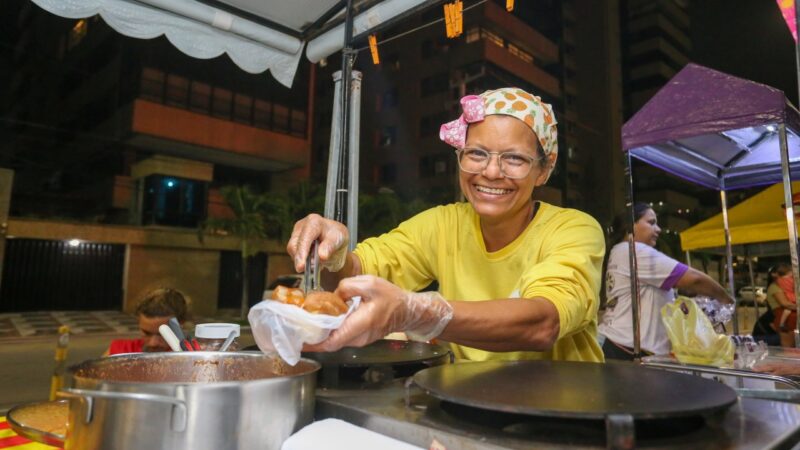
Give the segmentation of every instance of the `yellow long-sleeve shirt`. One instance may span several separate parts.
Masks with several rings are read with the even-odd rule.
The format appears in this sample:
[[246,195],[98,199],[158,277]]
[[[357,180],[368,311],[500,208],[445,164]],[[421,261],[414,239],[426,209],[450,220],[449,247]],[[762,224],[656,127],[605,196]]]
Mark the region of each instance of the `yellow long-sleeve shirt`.
[[372,274],[386,279],[407,290],[420,290],[437,279],[440,293],[448,300],[478,301],[491,299],[544,297],[554,304],[559,314],[560,328],[559,337],[551,350],[544,352],[513,352],[497,353],[451,344],[457,358],[473,360],[501,359],[505,360],[536,359],[603,361],[603,354],[596,340],[597,316],[602,262],[605,250],[602,229],[592,217],[579,211],[541,203],[535,218],[513,242],[495,253],[486,250],[479,223],[479,217],[469,203],[458,203],[429,209],[402,223],[395,229],[381,236],[364,240],[355,250],[365,274]]

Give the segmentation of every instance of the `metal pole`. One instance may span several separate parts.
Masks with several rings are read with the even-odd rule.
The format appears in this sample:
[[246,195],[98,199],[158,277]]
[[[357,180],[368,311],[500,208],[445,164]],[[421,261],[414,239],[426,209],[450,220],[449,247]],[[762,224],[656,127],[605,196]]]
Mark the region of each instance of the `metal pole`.
[[341,92],[340,88],[342,71],[337,71],[333,74],[334,88],[334,99],[332,115],[330,144],[325,197],[324,216],[329,219],[335,219],[336,203],[336,196],[338,188],[338,176],[340,168],[341,158],[341,113]]
[[348,177],[348,206],[347,204],[348,218],[347,225],[350,235],[349,247],[353,250],[358,240],[358,204],[359,182],[359,163],[360,149],[359,145],[360,123],[360,106],[362,73],[359,71],[353,71],[351,75],[351,95],[349,107],[350,107],[350,125],[349,134],[350,148],[348,154],[349,158]]
[[[794,207],[790,166],[789,163],[789,156],[788,141],[786,131],[786,125],[781,123],[778,130],[779,134],[781,163],[784,193],[785,211],[788,230],[790,254],[795,293],[795,298],[800,298],[800,275],[798,271],[798,240]],[[800,334],[798,334],[798,328],[794,330],[795,336],[795,346],[800,348]],[[800,314],[798,314],[797,324],[800,328]]]
[[687,250],[685,253],[686,261],[686,265],[689,267],[691,267],[691,256],[690,251]]
[[798,86],[798,97],[799,101],[798,104],[800,104],[800,0],[794,0],[795,12],[795,29],[798,39],[795,43],[796,69],[797,80]]
[[738,314],[735,296],[735,291],[733,274],[732,255],[732,251],[728,213],[726,193],[723,184],[720,192],[725,238],[727,272],[729,293],[734,300],[733,309],[733,334],[739,335]]
[[635,242],[633,235],[633,230],[636,219],[634,214],[633,174],[632,159],[630,152],[627,151],[625,161],[625,177],[627,188],[627,205],[629,212],[630,223],[629,250],[630,284],[631,296],[631,307],[633,338],[633,344],[634,358],[637,362],[641,358],[640,315],[640,298],[638,278],[638,266],[636,257]]
[[341,111],[340,120],[340,134],[341,150],[338,170],[334,218],[338,221],[344,223],[348,213],[345,209],[347,204],[347,191],[348,185],[346,172],[348,167],[344,162],[349,156],[349,124],[350,84],[352,67],[354,60],[354,52],[351,46],[353,26],[352,0],[347,0],[345,15],[345,26],[344,43],[342,51],[342,62],[340,90],[340,107]]
[[752,259],[749,255],[749,251],[747,246],[745,246],[745,254],[747,259],[751,290],[753,294],[754,310],[755,313],[754,324],[758,319],[760,315],[759,313],[758,300],[756,294],[755,288],[754,275],[752,263]]

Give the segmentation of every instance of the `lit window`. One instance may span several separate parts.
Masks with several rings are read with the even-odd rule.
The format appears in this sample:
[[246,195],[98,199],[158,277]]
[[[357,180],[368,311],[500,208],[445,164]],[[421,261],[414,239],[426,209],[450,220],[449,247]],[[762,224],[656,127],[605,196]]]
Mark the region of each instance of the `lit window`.
[[200,181],[161,175],[149,175],[144,180],[144,190],[142,214],[142,225],[167,225],[193,228],[197,226],[199,222],[205,218],[207,199],[207,183]]
[[272,103],[262,100],[255,100],[254,105],[254,122],[255,126],[263,128],[271,128],[271,117]]
[[505,47],[504,40],[500,36],[492,32],[485,29],[481,29],[481,37],[501,47]]
[[186,106],[188,100],[189,80],[182,76],[171,74],[167,74],[166,93],[166,103],[170,105],[184,107]]
[[192,80],[190,92],[190,109],[197,112],[208,113],[210,108],[211,92],[211,86],[205,83],[194,81]]
[[238,122],[251,123],[252,119],[251,119],[253,100],[250,96],[239,94],[238,93],[234,95],[234,120]]
[[217,117],[226,118],[224,119],[230,118],[231,114],[233,93],[229,90],[215,87],[213,90],[212,101],[212,115]]
[[165,76],[164,72],[153,68],[146,67],[142,69],[141,82],[141,97],[145,99],[154,100],[160,102],[162,99],[165,80]]
[[533,59],[532,55],[522,50],[514,44],[508,43],[508,51],[513,55],[517,57],[527,63],[532,63]]

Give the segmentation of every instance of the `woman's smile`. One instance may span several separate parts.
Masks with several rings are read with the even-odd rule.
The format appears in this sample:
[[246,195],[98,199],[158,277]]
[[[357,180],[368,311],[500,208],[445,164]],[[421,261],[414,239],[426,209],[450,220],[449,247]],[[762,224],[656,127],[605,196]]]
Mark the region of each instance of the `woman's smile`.
[[480,193],[486,194],[490,196],[502,196],[510,194],[515,191],[512,189],[493,187],[477,184],[473,184],[473,187]]

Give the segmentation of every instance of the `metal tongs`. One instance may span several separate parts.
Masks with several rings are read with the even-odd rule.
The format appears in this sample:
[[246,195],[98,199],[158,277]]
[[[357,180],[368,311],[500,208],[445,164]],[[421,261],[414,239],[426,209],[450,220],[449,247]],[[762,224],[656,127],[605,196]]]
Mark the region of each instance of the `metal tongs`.
[[306,259],[303,283],[303,290],[305,295],[312,291],[321,290],[320,281],[319,257],[318,252],[319,242],[314,239]]

